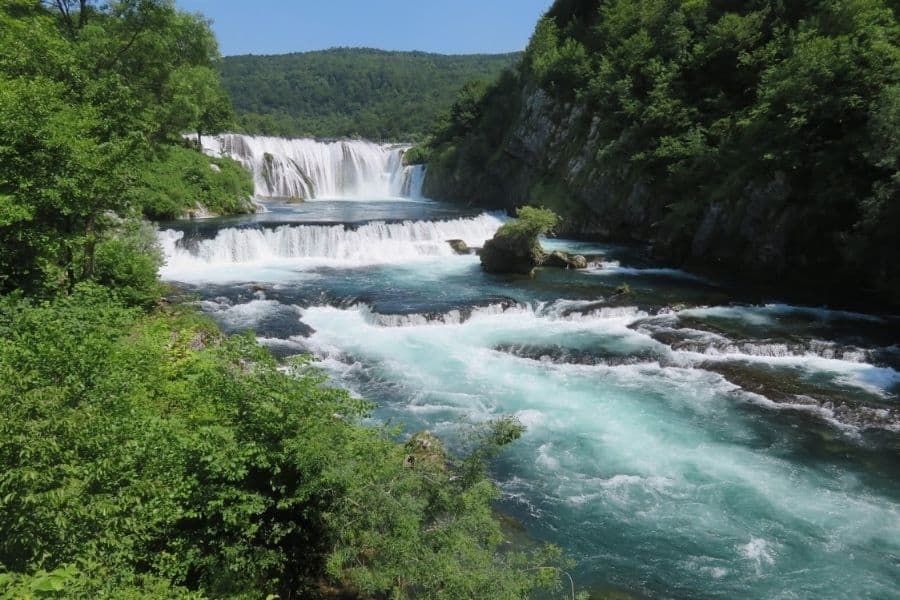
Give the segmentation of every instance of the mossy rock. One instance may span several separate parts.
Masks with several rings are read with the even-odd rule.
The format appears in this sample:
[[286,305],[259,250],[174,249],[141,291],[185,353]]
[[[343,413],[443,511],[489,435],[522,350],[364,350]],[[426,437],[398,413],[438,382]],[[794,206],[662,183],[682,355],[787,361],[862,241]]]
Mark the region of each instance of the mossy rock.
[[544,266],[561,268],[566,269],[583,269],[587,268],[588,264],[586,257],[579,255],[573,255],[560,251],[552,251],[543,262]]
[[524,243],[519,239],[498,233],[493,239],[487,241],[479,254],[482,268],[487,272],[500,274],[504,273],[529,275],[533,273],[534,268],[542,264],[545,256],[539,244],[535,243]]

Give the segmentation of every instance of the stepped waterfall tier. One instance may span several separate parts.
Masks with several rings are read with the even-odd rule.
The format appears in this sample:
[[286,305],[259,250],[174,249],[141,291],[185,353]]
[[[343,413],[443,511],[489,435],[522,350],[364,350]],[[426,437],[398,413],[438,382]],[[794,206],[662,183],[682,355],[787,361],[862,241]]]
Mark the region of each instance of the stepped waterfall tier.
[[247,167],[253,174],[256,196],[263,197],[300,199],[343,198],[420,198],[425,168],[421,165],[404,165],[403,156],[410,146],[395,144],[382,144],[361,140],[320,141],[311,139],[294,139],[236,134],[229,133],[203,139],[203,150],[210,155],[231,157]]
[[202,270],[245,263],[259,263],[269,261],[292,261],[317,262],[322,264],[337,263],[350,266],[402,262],[431,257],[448,257],[456,254],[446,240],[460,239],[478,247],[490,238],[503,221],[501,217],[485,213],[473,218],[462,218],[443,221],[405,221],[398,223],[373,222],[354,227],[339,225],[283,225],[272,228],[227,228],[218,231],[213,239],[187,240],[183,231],[168,230],[160,232],[159,237],[166,259],[165,273],[172,273],[184,269]]

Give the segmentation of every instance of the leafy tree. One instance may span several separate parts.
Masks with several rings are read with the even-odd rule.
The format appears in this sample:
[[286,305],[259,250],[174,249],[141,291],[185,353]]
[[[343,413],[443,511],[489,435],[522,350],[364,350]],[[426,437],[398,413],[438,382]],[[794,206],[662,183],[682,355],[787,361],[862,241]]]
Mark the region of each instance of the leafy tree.
[[[207,23],[198,17],[179,12],[168,0],[124,0],[107,4],[67,1],[44,4],[22,0],[13,0],[0,6],[0,248],[0,292],[21,289],[31,293],[71,292],[79,281],[96,280],[97,250],[111,234],[109,214],[127,217],[138,212],[142,205],[132,201],[143,169],[163,144],[180,139],[185,126],[201,129],[217,125],[227,112],[225,98],[210,68],[217,49]],[[185,88],[188,74],[197,80],[191,87],[190,111],[185,109]],[[176,87],[184,93],[171,94],[170,81],[183,83]],[[163,118],[178,113],[187,115],[187,120]]]
[[202,132],[223,132],[233,125],[233,109],[216,72],[207,66],[186,66],[175,70],[169,78],[168,89],[171,127],[176,130],[192,130],[196,132],[198,146],[202,147]]

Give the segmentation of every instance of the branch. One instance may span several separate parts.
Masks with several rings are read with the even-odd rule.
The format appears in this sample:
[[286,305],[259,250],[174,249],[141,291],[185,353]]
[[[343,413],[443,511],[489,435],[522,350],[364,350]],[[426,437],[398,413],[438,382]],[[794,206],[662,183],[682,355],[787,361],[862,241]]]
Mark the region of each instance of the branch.
[[133,33],[128,41],[116,51],[111,60],[106,65],[102,62],[98,63],[96,72],[107,69],[109,69],[116,65],[124,54],[127,53],[139,36],[144,31],[141,29],[137,29]]

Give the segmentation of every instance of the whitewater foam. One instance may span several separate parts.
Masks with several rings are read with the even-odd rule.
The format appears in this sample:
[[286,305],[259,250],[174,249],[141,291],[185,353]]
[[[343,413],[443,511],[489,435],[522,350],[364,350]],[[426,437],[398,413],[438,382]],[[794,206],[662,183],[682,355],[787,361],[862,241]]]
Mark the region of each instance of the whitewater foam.
[[761,573],[764,567],[774,565],[776,561],[775,556],[775,552],[770,542],[765,539],[751,536],[750,542],[738,546],[737,549],[740,555],[754,564],[756,569],[757,573]]
[[263,265],[268,267],[289,264],[356,266],[391,263],[400,263],[427,258],[457,256],[446,240],[462,239],[472,246],[482,245],[504,223],[499,215],[484,213],[476,217],[437,221],[406,221],[399,223],[372,222],[353,228],[341,225],[328,226],[314,225],[284,225],[274,228],[227,228],[219,230],[215,238],[196,241],[188,247],[184,244],[184,232],[172,230],[159,231],[158,235],[166,263],[160,273],[166,279],[177,279],[180,275],[203,274],[210,266]]

